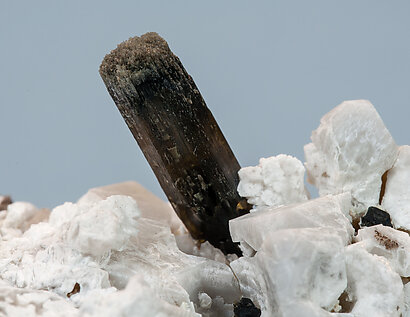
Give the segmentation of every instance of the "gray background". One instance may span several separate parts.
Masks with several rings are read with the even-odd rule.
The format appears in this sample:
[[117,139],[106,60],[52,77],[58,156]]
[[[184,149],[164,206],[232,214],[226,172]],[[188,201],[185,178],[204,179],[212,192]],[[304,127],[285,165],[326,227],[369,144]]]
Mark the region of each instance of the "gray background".
[[311,131],[317,127],[323,115],[344,100],[366,98],[374,104],[398,144],[409,144],[410,60],[410,0],[382,1],[304,1],[101,1],[0,1],[0,137],[0,194],[12,194],[15,200],[31,201],[40,207],[52,207],[65,201],[74,201],[91,187],[129,180],[136,180],[155,193],[164,197],[155,177],[107,92],[97,71],[103,56],[125,39],[154,30],[165,38],[193,77],[242,166],[256,165],[259,158],[285,153],[304,160],[303,145],[309,142]]

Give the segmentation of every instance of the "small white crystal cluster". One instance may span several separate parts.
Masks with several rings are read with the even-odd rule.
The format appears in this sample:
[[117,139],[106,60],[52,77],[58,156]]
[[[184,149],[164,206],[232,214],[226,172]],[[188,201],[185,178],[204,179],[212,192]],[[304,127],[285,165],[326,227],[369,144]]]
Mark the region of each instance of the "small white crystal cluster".
[[[76,203],[65,203],[51,211],[38,209],[29,203],[15,202],[0,212],[0,316],[103,316],[128,316],[151,317],[179,316],[232,317],[234,313],[233,305],[243,297],[250,298],[261,311],[261,317],[327,317],[410,316],[410,147],[396,145],[373,106],[367,101],[346,101],[323,117],[319,127],[312,135],[312,143],[305,146],[306,161],[305,165],[295,158],[285,155],[261,159],[258,166],[240,169],[238,192],[255,207],[250,214],[231,220],[229,224],[232,239],[240,244],[244,257],[226,256],[206,242],[200,245],[192,239],[170,206],[133,181],[92,189]],[[381,225],[358,228],[359,219],[371,205],[389,212],[394,228]],[[305,167],[308,181],[318,187],[320,198],[310,199],[304,184]]]
[[[305,173],[295,159],[281,155],[261,160],[259,166],[243,168],[239,173],[240,181],[238,192],[254,205],[255,212],[230,221],[230,229],[233,240],[239,243],[245,256],[229,263],[240,281],[242,294],[252,299],[262,309],[262,316],[364,316],[398,316],[410,317],[410,181],[410,146],[398,147],[370,102],[362,100],[344,102],[323,117],[319,127],[312,134],[312,143],[305,146],[306,166],[308,181],[318,187],[320,198],[304,201],[303,194],[307,191],[300,185]],[[356,234],[352,224],[357,223],[371,205],[389,212],[394,228],[379,225],[360,228]],[[287,164],[263,164],[266,160],[284,162],[286,158]],[[272,181],[266,175],[277,175],[281,182]],[[290,173],[287,168],[291,165],[295,166]],[[264,199],[267,190],[269,199]]]

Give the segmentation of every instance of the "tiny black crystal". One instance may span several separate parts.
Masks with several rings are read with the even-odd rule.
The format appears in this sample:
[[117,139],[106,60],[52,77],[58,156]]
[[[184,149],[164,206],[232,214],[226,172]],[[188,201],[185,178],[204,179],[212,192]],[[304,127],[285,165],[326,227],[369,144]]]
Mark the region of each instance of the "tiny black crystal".
[[367,212],[361,219],[361,227],[368,227],[381,224],[385,226],[393,227],[391,221],[390,216],[387,212],[380,209],[372,206],[368,208]]
[[261,316],[261,310],[254,305],[252,301],[248,298],[243,297],[238,303],[234,304],[234,317],[257,317]]

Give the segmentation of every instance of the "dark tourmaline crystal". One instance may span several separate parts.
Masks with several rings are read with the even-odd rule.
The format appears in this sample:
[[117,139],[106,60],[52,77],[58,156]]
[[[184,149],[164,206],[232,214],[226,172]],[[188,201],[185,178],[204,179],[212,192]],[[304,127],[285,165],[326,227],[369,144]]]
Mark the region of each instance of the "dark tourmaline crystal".
[[364,227],[368,227],[380,224],[387,226],[392,227],[390,216],[388,213],[376,207],[369,207],[366,213],[361,219],[361,226]]
[[234,304],[234,317],[259,317],[261,314],[261,310],[254,305],[252,301],[248,298],[243,297],[240,301],[239,303]]
[[237,173],[240,167],[212,114],[206,105],[192,78],[186,71],[177,56],[172,53],[165,40],[155,33],[148,33],[140,37],[134,37],[122,43],[103,59],[100,69],[100,74],[109,92],[152,168],[161,186],[176,212],[186,226],[193,237],[199,240],[206,240],[226,253],[240,253],[239,249],[231,240],[228,227],[228,221],[247,212],[246,205],[237,194],[238,177]]

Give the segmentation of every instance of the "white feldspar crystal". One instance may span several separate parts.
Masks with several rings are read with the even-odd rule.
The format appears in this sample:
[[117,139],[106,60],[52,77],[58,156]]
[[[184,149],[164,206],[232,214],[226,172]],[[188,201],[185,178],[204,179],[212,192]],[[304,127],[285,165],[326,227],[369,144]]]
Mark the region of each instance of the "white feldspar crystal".
[[354,305],[351,313],[356,317],[380,316],[399,317],[404,307],[404,299],[403,284],[400,277],[391,267],[385,258],[368,253],[361,244],[354,244],[346,247],[346,261],[347,279],[348,283],[347,292],[349,299]]
[[367,227],[359,230],[358,234],[355,238],[357,245],[361,245],[365,249],[372,254],[383,256],[388,261],[390,266],[402,277],[410,277],[410,237],[407,233],[399,231],[389,227],[381,225]]
[[248,203],[254,205],[254,210],[261,206],[277,206],[300,202],[308,200],[308,193],[304,185],[304,177],[305,169],[302,163],[297,158],[287,155],[281,154],[277,156],[266,158],[261,158],[258,166],[253,166],[242,168],[238,172],[240,180],[238,187],[238,192],[240,196],[247,198]]
[[398,148],[389,132],[384,125],[379,115],[371,103],[365,100],[353,100],[344,102],[322,117],[320,125],[311,135],[312,143],[305,145],[306,167],[309,181],[317,187],[320,195],[335,194],[343,192],[350,192],[353,198],[355,215],[364,213],[368,206],[377,204],[382,184],[381,178],[384,173],[392,167],[397,157]]
[[230,220],[229,225],[232,238],[234,242],[240,242],[245,248],[249,247],[256,251],[260,249],[262,244],[266,237],[272,232],[284,229],[293,228],[312,228],[316,227],[325,228],[330,228],[341,237],[344,244],[346,245],[351,242],[354,230],[350,222],[346,216],[348,214],[350,205],[350,194],[346,193],[334,196],[330,195],[305,202],[276,208],[272,207],[262,209],[258,212],[252,213]]
[[170,227],[175,236],[178,248],[185,253],[210,259],[225,263],[226,259],[222,251],[214,247],[208,242],[200,244],[192,238],[182,222],[178,217],[170,204],[165,202],[146,189],[141,185],[133,181],[119,183],[90,189],[89,191],[78,200],[78,205],[83,205],[87,206],[91,204],[105,199],[113,195],[125,195],[133,198],[136,202],[142,218],[148,218],[162,223]]
[[19,288],[11,285],[0,279],[0,316],[27,317],[79,317],[78,311],[72,303],[54,293],[42,290],[36,290],[24,288]]
[[[186,254],[179,250],[169,222],[153,220],[159,215],[150,214],[150,218],[144,218],[135,200],[131,196],[108,195],[107,199],[101,198],[85,200],[77,204],[69,203],[56,207],[52,212],[48,221],[34,224],[27,230],[11,239],[3,239],[0,248],[0,280],[5,280],[14,286],[35,289],[49,290],[50,294],[64,298],[83,316],[198,316],[194,308],[200,309],[203,316],[231,316],[233,311],[233,303],[240,299],[239,286],[230,268],[224,263]],[[205,294],[212,300],[206,306],[198,294]],[[6,230],[4,218],[12,217],[2,213],[1,231]],[[76,284],[80,286],[77,294],[72,294]],[[216,255],[209,250],[207,254],[211,257]],[[33,309],[22,306],[22,311]],[[9,222],[18,227],[17,222]],[[153,209],[152,212],[164,212]]]
[[170,204],[165,202],[146,189],[138,183],[133,181],[126,181],[128,182],[119,183],[90,189],[89,191],[78,200],[78,204],[84,204],[93,203],[107,198],[113,195],[123,195],[132,197],[137,203],[142,217],[152,219],[166,224],[170,226],[173,233],[177,232],[184,226],[182,222],[178,217]]
[[392,169],[388,172],[385,193],[382,202],[382,206],[390,215],[394,227],[410,231],[410,146],[406,145],[399,148],[399,154],[397,160]]
[[260,249],[252,259],[244,257],[232,262],[231,266],[240,281],[242,292],[253,299],[259,304],[263,312],[262,316],[294,316],[285,313],[293,305],[304,302],[309,302],[316,311],[330,310],[337,305],[339,296],[346,287],[346,276],[343,249],[345,245],[339,235],[331,230],[327,230],[323,228],[305,228],[301,229],[289,229],[273,232],[266,237]]

